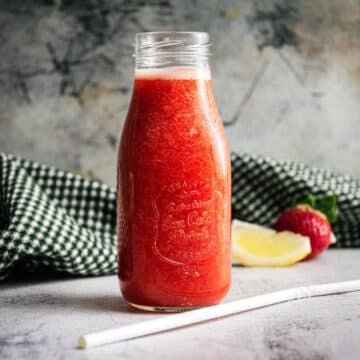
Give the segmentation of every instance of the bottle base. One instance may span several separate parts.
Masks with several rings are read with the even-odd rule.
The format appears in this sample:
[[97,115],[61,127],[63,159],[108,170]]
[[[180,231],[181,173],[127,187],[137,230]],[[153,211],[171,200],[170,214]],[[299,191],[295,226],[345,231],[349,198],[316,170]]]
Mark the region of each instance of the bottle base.
[[174,307],[166,306],[153,306],[141,305],[129,302],[127,302],[128,305],[138,310],[150,312],[174,313],[175,313],[188,311],[200,308],[204,306],[183,306],[185,307],[178,306]]

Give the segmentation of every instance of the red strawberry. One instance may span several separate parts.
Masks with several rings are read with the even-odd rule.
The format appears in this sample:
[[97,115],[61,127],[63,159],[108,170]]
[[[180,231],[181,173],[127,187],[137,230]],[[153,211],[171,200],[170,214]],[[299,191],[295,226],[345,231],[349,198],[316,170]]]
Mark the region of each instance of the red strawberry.
[[326,196],[321,199],[316,199],[314,195],[310,195],[299,204],[300,205],[293,204],[293,207],[286,210],[279,217],[275,225],[275,229],[278,231],[289,231],[309,237],[312,250],[306,259],[310,259],[317,256],[329,246],[332,236],[332,231],[330,222],[334,221],[337,215],[336,200],[336,196]]

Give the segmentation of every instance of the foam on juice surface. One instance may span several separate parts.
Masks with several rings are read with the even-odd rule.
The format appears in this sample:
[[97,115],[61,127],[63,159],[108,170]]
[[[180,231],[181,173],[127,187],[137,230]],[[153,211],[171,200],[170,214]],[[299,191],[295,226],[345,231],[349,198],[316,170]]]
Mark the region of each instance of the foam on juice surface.
[[210,71],[208,67],[203,68],[199,68],[188,66],[181,66],[177,67],[152,68],[146,69],[135,69],[135,78],[138,79],[173,79],[195,80],[210,80],[211,78]]

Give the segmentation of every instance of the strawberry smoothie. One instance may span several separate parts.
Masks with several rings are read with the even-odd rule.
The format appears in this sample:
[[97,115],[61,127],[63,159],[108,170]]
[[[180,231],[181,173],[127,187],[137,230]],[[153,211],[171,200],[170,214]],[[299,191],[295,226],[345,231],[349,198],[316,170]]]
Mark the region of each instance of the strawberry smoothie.
[[142,309],[171,308],[185,308],[216,304],[224,297],[229,288],[231,267],[230,252],[231,196],[229,151],[222,124],[214,99],[209,69],[186,66],[136,70],[133,95],[120,142],[118,158],[118,205],[119,275],[121,291],[127,302]]

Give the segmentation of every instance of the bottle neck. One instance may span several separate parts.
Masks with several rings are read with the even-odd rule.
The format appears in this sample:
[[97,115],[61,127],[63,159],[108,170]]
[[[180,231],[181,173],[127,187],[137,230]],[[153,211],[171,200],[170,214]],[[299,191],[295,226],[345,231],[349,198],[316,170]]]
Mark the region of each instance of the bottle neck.
[[181,68],[186,69],[193,69],[197,72],[207,70],[209,73],[209,58],[210,54],[209,50],[210,44],[208,34],[199,32],[157,32],[153,33],[141,33],[136,35],[135,52],[135,64],[137,70],[144,69],[177,69]]

